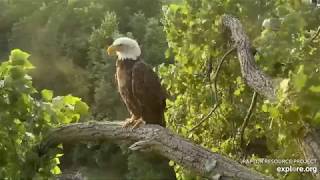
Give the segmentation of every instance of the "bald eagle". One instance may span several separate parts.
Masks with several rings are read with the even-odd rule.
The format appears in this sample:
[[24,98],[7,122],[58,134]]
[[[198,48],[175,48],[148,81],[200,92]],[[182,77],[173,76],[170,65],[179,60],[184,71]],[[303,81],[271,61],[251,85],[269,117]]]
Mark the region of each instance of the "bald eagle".
[[117,54],[116,71],[115,77],[121,97],[127,108],[131,116],[130,118],[126,119],[124,126],[125,127],[131,126],[133,129],[143,123],[157,124],[165,127],[164,113],[166,104],[165,102],[166,98],[166,92],[162,87],[159,79],[157,75],[150,66],[145,63],[141,58],[141,49],[136,41],[127,37],[122,37],[115,40],[112,45],[108,47],[107,51],[109,55]]

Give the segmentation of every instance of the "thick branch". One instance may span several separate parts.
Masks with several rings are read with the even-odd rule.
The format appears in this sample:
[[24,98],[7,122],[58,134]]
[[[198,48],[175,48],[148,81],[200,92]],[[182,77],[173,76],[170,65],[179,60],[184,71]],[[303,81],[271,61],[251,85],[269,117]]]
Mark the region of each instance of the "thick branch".
[[[298,141],[306,159],[312,159],[316,160],[316,164],[314,164],[319,170],[320,166],[320,130],[318,129],[308,129],[308,131],[303,138],[299,139]],[[320,178],[320,174],[318,173],[313,175],[317,176],[316,177]]]
[[238,56],[240,63],[242,75],[246,81],[248,85],[252,88],[259,94],[273,101],[276,100],[276,89],[274,88],[272,80],[258,68],[255,62],[253,54],[251,51],[251,47],[250,41],[243,28],[239,20],[229,15],[224,15],[222,18],[223,25],[229,28],[232,34],[232,38],[235,42],[237,49]]
[[91,122],[89,123],[80,123],[68,125],[54,130],[41,145],[41,150],[46,151],[47,149],[60,143],[77,142],[82,141],[113,140],[119,142],[127,141],[135,143],[129,147],[133,150],[150,150],[170,159],[201,176],[211,179],[230,179],[249,180],[253,179],[257,180],[261,179],[271,179],[240,164],[217,153],[214,153],[179,136],[167,129],[157,125],[145,125],[133,130],[122,128],[123,122]]
[[[222,18],[223,25],[229,28],[232,34],[232,38],[235,42],[237,46],[238,56],[240,63],[242,75],[246,81],[248,85],[252,88],[259,94],[264,96],[270,100],[276,100],[276,89],[273,85],[271,78],[266,75],[258,68],[256,64],[253,56],[251,52],[251,45],[249,39],[244,30],[239,20],[229,15],[224,15]],[[300,139],[300,147],[304,154],[306,159],[315,158],[318,167],[320,167],[320,131],[310,128],[310,130],[304,137]],[[320,33],[320,26],[317,31],[311,39],[311,43]]]

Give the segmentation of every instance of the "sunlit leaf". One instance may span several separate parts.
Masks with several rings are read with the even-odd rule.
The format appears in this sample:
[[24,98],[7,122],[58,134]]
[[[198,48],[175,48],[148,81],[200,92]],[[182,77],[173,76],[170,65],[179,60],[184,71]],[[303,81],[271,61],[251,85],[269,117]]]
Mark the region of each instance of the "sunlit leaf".
[[313,85],[308,89],[313,92],[318,93],[320,92],[320,86],[315,86]]
[[294,85],[297,90],[297,91],[301,91],[304,86],[305,86],[307,80],[307,76],[308,75],[304,74],[304,66],[299,66],[299,68],[296,74],[293,75],[293,83]]
[[53,174],[61,174],[61,171],[59,167],[58,166],[56,166],[54,167],[49,171]]
[[46,101],[48,102],[52,100],[53,96],[53,91],[45,89],[41,91],[42,98]]
[[30,54],[27,53],[22,51],[19,49],[16,49],[12,50],[9,58],[13,65],[23,65],[25,64],[27,59],[29,58]]

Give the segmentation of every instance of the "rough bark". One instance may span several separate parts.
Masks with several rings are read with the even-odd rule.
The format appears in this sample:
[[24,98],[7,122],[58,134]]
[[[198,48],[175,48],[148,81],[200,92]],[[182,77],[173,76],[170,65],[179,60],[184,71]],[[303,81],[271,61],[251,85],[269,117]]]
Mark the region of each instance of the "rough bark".
[[[232,36],[231,38],[234,40],[237,47],[237,51],[243,77],[251,88],[259,94],[263,96],[272,101],[276,101],[276,88],[273,84],[272,79],[262,72],[257,66],[254,59],[253,55],[251,51],[251,47],[250,41],[243,28],[241,22],[237,19],[229,15],[224,15],[222,18],[222,22],[224,26],[230,29]],[[312,128],[306,128],[307,134],[298,140],[300,144],[300,148],[303,152],[306,159],[316,159],[316,166],[320,169],[320,131]]]
[[55,177],[56,179],[57,180],[87,180],[87,178],[82,175],[81,172],[77,171],[73,171],[71,172],[64,172],[61,174]]
[[252,51],[252,46],[249,39],[244,30],[239,20],[233,17],[225,14],[222,18],[223,25],[230,29],[232,35],[232,39],[235,43],[237,48],[237,52],[241,68],[241,72],[243,77],[248,85],[252,88],[259,94],[267,98],[272,101],[276,100],[276,90],[273,84],[273,80],[260,70],[256,64]]
[[[320,158],[320,130],[312,129],[310,129],[305,135],[304,137],[298,140],[300,147],[304,154],[306,160],[307,159],[316,159],[316,162],[315,167],[316,165],[319,170],[320,168],[320,162],[319,164]],[[320,174],[318,173],[314,175],[317,177],[320,178]]]
[[133,130],[125,128],[122,128],[123,122],[91,122],[89,123],[80,123],[64,126],[56,129],[45,139],[41,145],[41,149],[42,153],[45,153],[47,149],[60,143],[77,142],[83,141],[112,140],[120,143],[134,143],[129,147],[131,150],[152,151],[174,161],[184,167],[203,177],[210,179],[220,179],[227,180],[231,179],[246,180],[257,180],[272,179],[248,168],[232,160],[217,153],[212,152],[177,135],[167,129],[157,125],[145,125]]

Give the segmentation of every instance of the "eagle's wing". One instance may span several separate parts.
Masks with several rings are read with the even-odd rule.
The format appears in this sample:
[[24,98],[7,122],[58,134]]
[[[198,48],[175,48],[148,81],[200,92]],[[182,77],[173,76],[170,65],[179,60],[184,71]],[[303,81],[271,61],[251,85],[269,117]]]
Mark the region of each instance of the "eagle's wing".
[[115,86],[115,88],[119,91],[118,79],[117,75],[118,67],[118,59],[116,62],[116,70],[114,76],[113,82]]
[[150,111],[146,112],[148,117],[153,118],[152,120],[156,120],[156,122],[150,122],[152,123],[163,124],[163,117],[158,117],[163,115],[166,104],[165,105],[166,94],[164,90],[161,85],[160,81],[156,73],[152,69],[151,67],[146,64],[142,61],[138,61],[134,66],[132,70],[132,89],[133,95],[137,100],[143,111],[147,109]]
[[119,91],[119,89],[117,77],[117,72],[115,72],[114,77],[114,82],[113,82],[117,90]]

